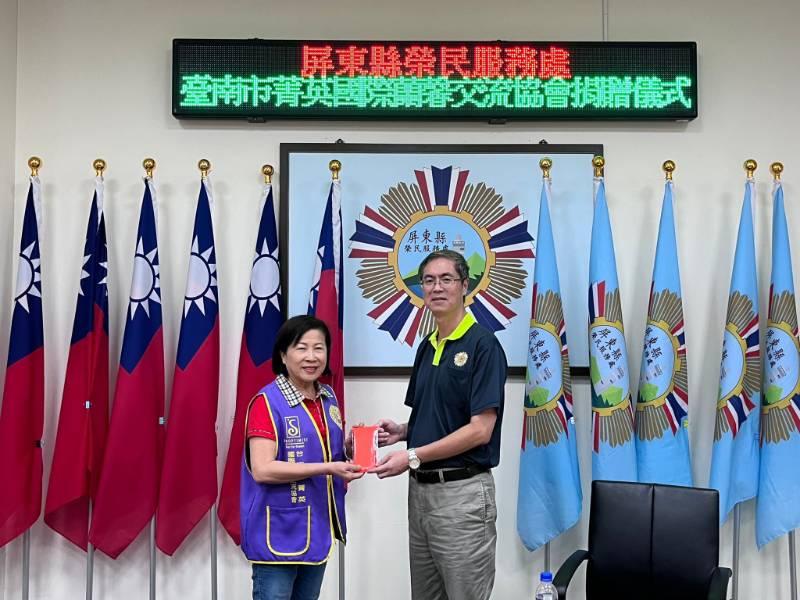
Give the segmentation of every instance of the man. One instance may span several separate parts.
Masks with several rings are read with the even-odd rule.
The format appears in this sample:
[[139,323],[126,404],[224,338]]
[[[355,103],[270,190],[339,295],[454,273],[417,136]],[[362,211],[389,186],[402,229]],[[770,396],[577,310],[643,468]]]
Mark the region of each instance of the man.
[[501,430],[507,362],[504,352],[494,334],[477,323],[464,304],[469,278],[468,266],[462,254],[449,250],[432,252],[421,263],[419,273],[425,305],[435,318],[436,330],[418,346],[405,403],[412,408],[408,423],[399,424],[389,420],[379,420],[379,444],[383,446],[406,440],[408,449],[389,453],[372,471],[382,478],[394,476],[410,471],[408,502],[412,600],[487,600],[492,592],[495,574],[496,518],[495,489],[491,469],[499,463]]

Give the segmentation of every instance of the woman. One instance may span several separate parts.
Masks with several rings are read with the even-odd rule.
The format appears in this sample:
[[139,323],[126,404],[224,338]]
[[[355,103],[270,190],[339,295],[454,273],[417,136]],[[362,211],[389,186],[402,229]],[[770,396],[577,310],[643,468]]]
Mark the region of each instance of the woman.
[[334,537],[344,543],[346,532],[344,505],[345,483],[364,476],[361,468],[345,461],[345,440],[337,401],[331,388],[318,382],[319,377],[328,373],[330,335],[325,323],[311,316],[297,316],[288,320],[279,330],[273,351],[272,366],[277,378],[252,400],[248,409],[246,429],[247,441],[242,469],[240,507],[243,552],[253,564],[253,600],[316,600],[319,595],[327,560],[332,554]]

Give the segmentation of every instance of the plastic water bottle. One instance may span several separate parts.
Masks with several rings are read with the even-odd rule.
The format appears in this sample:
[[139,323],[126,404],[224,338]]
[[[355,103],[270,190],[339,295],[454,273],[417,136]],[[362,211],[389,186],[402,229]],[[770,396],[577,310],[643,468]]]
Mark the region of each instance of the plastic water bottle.
[[535,591],[535,600],[558,600],[558,594],[556,589],[552,582],[553,580],[553,573],[546,571],[541,573],[540,578],[540,582]]

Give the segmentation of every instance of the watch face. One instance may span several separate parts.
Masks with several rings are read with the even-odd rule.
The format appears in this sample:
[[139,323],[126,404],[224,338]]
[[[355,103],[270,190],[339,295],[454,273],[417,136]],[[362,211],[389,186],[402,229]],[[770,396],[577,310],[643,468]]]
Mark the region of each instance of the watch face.
[[421,463],[415,452],[411,451],[409,451],[409,467],[414,470],[418,469]]

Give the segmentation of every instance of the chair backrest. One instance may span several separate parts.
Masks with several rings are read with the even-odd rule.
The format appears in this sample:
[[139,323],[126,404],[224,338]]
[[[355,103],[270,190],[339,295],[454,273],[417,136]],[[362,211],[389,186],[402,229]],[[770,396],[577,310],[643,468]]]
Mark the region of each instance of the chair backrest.
[[679,598],[683,600],[706,599],[713,572],[718,565],[719,538],[718,495],[717,490],[660,485],[602,481],[593,481],[589,533],[589,558],[587,574],[587,599],[630,598],[654,600]]

